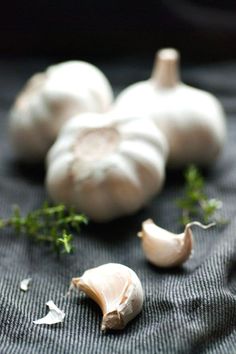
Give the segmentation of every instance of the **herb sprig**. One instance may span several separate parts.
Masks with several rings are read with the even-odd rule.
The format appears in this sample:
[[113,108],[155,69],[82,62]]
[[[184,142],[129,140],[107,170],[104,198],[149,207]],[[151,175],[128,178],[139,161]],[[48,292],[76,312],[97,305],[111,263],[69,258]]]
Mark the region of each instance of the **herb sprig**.
[[227,220],[217,218],[217,213],[222,207],[222,202],[215,198],[208,198],[204,190],[205,182],[203,177],[198,168],[194,165],[189,165],[191,166],[187,167],[184,173],[185,183],[184,193],[184,197],[183,197],[176,201],[178,206],[182,211],[181,221],[180,219],[181,224],[185,225],[193,220],[197,218],[205,223],[208,223],[213,221],[219,224],[223,224],[227,223]]
[[46,202],[39,209],[29,212],[26,216],[22,216],[18,206],[13,207],[12,215],[7,219],[0,219],[0,229],[7,227],[11,227],[18,234],[25,235],[37,242],[44,242],[50,245],[56,253],[65,253],[69,254],[73,252],[74,248],[72,231],[80,232],[80,226],[83,224],[87,224],[88,220],[86,216],[82,214],[77,214],[71,207],[69,210],[62,204],[51,206]]

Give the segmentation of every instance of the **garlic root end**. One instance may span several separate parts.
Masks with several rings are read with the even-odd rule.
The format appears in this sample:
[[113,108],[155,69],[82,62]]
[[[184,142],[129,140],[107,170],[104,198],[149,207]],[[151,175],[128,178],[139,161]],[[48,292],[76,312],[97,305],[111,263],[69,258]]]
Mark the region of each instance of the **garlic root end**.
[[102,321],[101,328],[102,331],[113,330],[120,330],[124,329],[125,325],[126,325],[123,319],[123,318],[118,310],[114,310],[114,311],[104,314]]

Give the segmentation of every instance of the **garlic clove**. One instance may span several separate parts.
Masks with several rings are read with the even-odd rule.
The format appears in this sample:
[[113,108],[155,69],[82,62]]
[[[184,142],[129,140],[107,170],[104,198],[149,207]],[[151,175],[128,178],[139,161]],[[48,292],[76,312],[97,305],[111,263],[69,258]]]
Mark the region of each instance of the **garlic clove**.
[[121,330],[134,318],[140,313],[143,303],[143,291],[141,283],[135,272],[129,268],[121,264],[109,263],[87,270],[81,277],[72,279],[72,287],[76,288],[82,291],[97,303],[101,309],[103,314],[103,318],[101,328],[103,331],[108,330]]
[[160,267],[173,267],[178,266],[182,264],[187,261],[190,256],[192,252],[193,246],[193,237],[191,229],[192,226],[196,225],[204,229],[206,229],[216,224],[212,223],[208,225],[203,225],[198,222],[192,222],[186,225],[184,232],[180,234],[176,234],[168,231],[158,226],[150,218],[142,223],[142,231],[138,235],[142,241],[142,247],[145,255],[148,260],[153,264]]

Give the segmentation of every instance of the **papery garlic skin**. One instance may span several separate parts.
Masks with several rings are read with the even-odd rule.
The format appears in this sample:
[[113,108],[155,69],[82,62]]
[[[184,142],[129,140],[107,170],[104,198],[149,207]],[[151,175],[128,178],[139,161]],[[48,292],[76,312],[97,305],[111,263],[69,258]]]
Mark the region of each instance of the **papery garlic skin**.
[[190,256],[192,251],[193,245],[193,239],[192,232],[189,226],[186,226],[184,232],[180,234],[175,234],[168,231],[158,226],[150,219],[148,219],[142,223],[142,231],[138,234],[141,238],[142,246],[144,253],[147,259],[154,265],[160,267],[173,267],[178,266],[184,263]]
[[88,63],[81,61],[71,61],[51,66],[44,73],[35,74],[27,83],[16,99],[10,113],[10,136],[15,149],[16,154],[22,159],[28,161],[34,161],[44,158],[49,148],[57,137],[58,133],[62,126],[71,116],[84,112],[104,112],[108,111],[113,100],[113,95],[111,87],[108,81],[102,72],[94,66]]
[[52,300],[51,300],[46,303],[46,304],[49,308],[49,311],[47,315],[42,318],[33,321],[34,324],[39,325],[43,324],[52,325],[63,322],[65,315],[64,311],[60,310],[55,304]]
[[74,287],[84,292],[98,304],[102,311],[103,317],[101,328],[103,330],[121,330],[133,319],[139,314],[142,309],[144,296],[141,283],[135,272],[131,269],[121,264],[113,263],[109,263],[88,270],[79,278],[73,278],[72,283]]
[[30,283],[32,282],[32,278],[25,278],[27,279],[23,279],[20,283],[20,289],[25,292],[27,292],[29,289]]
[[125,119],[119,120],[110,115],[92,114],[87,113],[73,118],[63,127],[57,140],[50,150],[47,157],[47,169],[46,184],[49,195],[56,202],[61,202],[68,206],[72,206],[81,212],[85,213],[90,219],[101,222],[112,220],[117,217],[134,213],[146,204],[156,194],[160,191],[164,180],[165,172],[165,163],[167,158],[168,150],[166,139],[150,120],[142,119]]
[[191,163],[195,163],[201,165],[206,165],[214,161],[222,150],[226,139],[226,123],[224,112],[220,103],[212,94],[186,85],[181,82],[178,66],[179,54],[175,49],[163,49],[158,52],[156,61],[151,79],[134,84],[124,90],[117,98],[114,109],[119,114],[138,114],[141,116],[151,118],[166,136],[170,147],[169,159],[168,164],[173,167],[179,167]]

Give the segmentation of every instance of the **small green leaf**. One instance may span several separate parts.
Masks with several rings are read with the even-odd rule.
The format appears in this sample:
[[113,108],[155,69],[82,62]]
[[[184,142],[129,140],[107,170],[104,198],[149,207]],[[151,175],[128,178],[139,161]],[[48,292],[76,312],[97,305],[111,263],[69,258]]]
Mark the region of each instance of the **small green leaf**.
[[63,231],[62,237],[61,237],[57,239],[57,243],[60,247],[60,251],[61,249],[62,253],[66,253],[68,254],[72,253],[73,249],[74,249],[73,246],[72,242],[73,240],[73,236],[71,234],[67,234],[66,231]]
[[87,224],[88,220],[84,214],[78,214],[72,209],[67,210],[65,206],[62,204],[51,206],[46,202],[40,208],[30,212],[24,217],[22,217],[18,206],[14,206],[13,209],[12,215],[8,220],[0,219],[0,229],[8,226],[12,227],[18,234],[23,234],[29,237],[36,242],[45,242],[49,244],[56,253],[72,253],[74,249],[73,242],[73,236],[71,232],[74,231],[79,232],[81,224]]
[[185,183],[184,192],[184,196],[176,201],[178,206],[182,211],[181,224],[185,225],[190,222],[197,218],[207,223],[213,221],[218,223],[223,224],[221,221],[216,218],[216,214],[222,207],[222,203],[220,200],[213,198],[209,199],[204,190],[205,182],[203,177],[197,167],[191,164],[184,172]]

